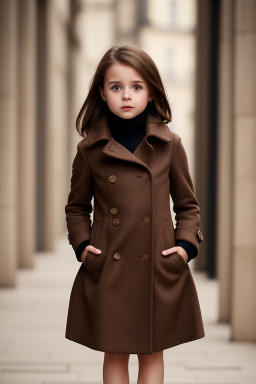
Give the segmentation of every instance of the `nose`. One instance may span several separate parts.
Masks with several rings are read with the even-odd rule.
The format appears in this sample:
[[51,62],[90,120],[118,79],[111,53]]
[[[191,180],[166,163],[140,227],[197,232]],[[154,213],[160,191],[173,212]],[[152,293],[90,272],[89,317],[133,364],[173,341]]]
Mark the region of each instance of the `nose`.
[[130,94],[128,90],[129,89],[125,89],[123,94],[122,97],[123,100],[130,100],[131,99]]

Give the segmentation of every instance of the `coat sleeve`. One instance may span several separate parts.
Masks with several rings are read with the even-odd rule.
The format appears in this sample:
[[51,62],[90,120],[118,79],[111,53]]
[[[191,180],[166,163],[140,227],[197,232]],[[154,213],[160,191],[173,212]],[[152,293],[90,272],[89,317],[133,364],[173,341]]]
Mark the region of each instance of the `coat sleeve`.
[[193,183],[190,174],[187,156],[183,145],[180,136],[173,132],[174,143],[173,146],[173,151],[169,176],[170,180],[170,192],[173,202],[173,209],[175,214],[176,226],[174,231],[175,235],[175,241],[180,240],[184,240],[192,243],[199,251],[199,243],[204,239],[199,228],[200,226],[200,210],[197,198],[196,199]]
[[70,191],[65,209],[69,243],[71,244],[75,252],[80,244],[85,240],[90,239],[91,229],[91,220],[90,215],[92,211],[92,206],[91,202],[93,194],[93,179],[83,146],[83,139],[77,144],[77,152],[73,161],[72,167],[71,186]]

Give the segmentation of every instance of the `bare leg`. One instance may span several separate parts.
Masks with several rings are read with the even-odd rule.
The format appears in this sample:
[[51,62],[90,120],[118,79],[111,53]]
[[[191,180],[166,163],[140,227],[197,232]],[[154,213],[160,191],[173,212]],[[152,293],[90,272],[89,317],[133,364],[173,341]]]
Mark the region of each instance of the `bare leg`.
[[159,351],[151,354],[138,354],[139,365],[139,369],[138,378],[137,384],[163,384],[164,382],[164,370],[163,351]]
[[106,384],[129,384],[129,375],[128,366],[130,354],[108,353],[105,352],[104,356],[103,369],[103,383]]

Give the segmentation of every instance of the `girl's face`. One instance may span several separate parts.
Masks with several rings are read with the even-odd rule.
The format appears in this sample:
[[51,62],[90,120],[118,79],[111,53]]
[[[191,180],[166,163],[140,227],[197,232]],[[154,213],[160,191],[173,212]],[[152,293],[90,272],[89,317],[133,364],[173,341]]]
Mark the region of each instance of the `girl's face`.
[[103,100],[106,101],[109,108],[115,115],[125,119],[130,119],[140,114],[146,107],[149,101],[153,100],[150,95],[149,88],[139,72],[130,66],[118,63],[114,63],[109,67],[105,74],[103,87],[98,88]]

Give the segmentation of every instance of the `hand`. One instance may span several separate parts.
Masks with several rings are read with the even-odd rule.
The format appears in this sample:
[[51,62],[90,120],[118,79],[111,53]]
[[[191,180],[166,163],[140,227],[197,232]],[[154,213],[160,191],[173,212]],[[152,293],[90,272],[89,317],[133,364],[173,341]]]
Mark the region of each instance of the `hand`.
[[173,247],[169,249],[162,251],[162,253],[165,257],[166,256],[168,255],[176,252],[180,254],[184,260],[184,261],[186,264],[189,258],[187,253],[183,247],[179,246],[174,246],[176,247]]
[[82,263],[83,262],[84,262],[86,258],[88,251],[89,251],[96,254],[100,254],[101,252],[102,251],[98,249],[91,245],[87,245],[84,250],[81,256]]

